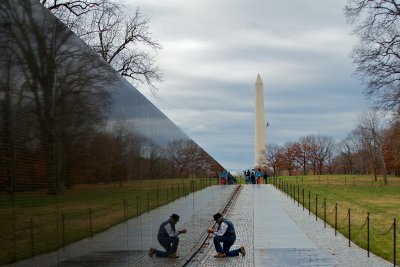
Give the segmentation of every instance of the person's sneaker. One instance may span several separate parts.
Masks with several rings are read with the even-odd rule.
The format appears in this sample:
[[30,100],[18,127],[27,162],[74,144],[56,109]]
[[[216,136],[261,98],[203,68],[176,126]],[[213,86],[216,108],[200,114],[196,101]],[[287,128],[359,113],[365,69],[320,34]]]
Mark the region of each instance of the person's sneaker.
[[168,255],[168,258],[179,258],[179,256],[174,253],[172,253]]
[[153,257],[153,256],[155,253],[155,249],[154,248],[150,248],[148,255],[151,257]]
[[240,251],[239,251],[243,258],[246,254],[246,252],[244,247],[242,245],[240,248]]
[[213,256],[216,258],[225,258],[226,256],[226,254],[224,253],[219,253]]

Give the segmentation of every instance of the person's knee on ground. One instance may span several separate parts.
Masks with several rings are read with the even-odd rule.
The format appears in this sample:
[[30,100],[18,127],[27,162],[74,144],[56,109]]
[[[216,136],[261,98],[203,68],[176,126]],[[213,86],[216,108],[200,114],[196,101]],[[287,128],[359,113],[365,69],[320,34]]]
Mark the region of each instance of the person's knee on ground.
[[213,239],[214,245],[217,253],[221,253],[223,252],[222,247],[220,243],[221,243],[221,236],[219,236],[215,235]]
[[172,246],[170,246],[170,251],[167,252],[170,253],[176,253],[179,243],[179,237],[175,236],[174,237],[170,237],[169,240],[170,244],[172,244]]

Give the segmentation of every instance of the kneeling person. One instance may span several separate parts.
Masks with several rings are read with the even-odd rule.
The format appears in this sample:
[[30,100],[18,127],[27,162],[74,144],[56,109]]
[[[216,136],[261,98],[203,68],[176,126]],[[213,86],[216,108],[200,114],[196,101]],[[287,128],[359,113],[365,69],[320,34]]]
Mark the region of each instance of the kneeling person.
[[[231,246],[233,245],[236,239],[236,235],[234,227],[231,221],[227,220],[228,219],[223,218],[222,214],[218,213],[212,216],[216,222],[217,222],[218,226],[217,230],[210,228],[206,229],[208,233],[213,233],[214,237],[213,239],[215,248],[218,254],[217,253],[214,257],[218,258],[238,256],[239,252],[244,257],[246,253],[244,247],[242,246],[238,249],[230,251]],[[221,248],[221,243],[223,244]]]
[[154,254],[158,257],[178,258],[179,256],[176,255],[177,247],[178,249],[179,239],[178,235],[182,233],[186,233],[186,229],[181,230],[177,231],[175,229],[175,225],[179,220],[179,216],[176,214],[172,214],[169,219],[161,224],[158,233],[157,239],[160,245],[164,247],[166,251],[162,251],[154,249],[155,248],[150,248],[149,255],[151,258]]

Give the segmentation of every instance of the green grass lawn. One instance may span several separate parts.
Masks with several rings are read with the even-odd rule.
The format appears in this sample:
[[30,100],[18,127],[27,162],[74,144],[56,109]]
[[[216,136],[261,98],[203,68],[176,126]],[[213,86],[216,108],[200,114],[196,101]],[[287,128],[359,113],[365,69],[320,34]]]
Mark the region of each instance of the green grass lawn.
[[[347,237],[349,236],[349,216],[350,218],[350,237],[353,242],[366,249],[368,245],[368,225],[367,218],[369,212],[370,224],[369,238],[370,246],[370,251],[379,256],[393,262],[394,256],[394,221],[398,222],[400,215],[400,177],[389,177],[388,185],[384,185],[381,176],[376,182],[371,176],[327,175],[325,176],[278,177],[278,182],[290,195],[303,204],[303,191],[304,193],[304,205],[307,209],[309,206],[313,217],[317,212],[319,219],[324,219],[324,201],[326,204],[326,221],[333,227],[335,227],[335,216],[338,231]],[[400,250],[398,245],[396,245],[396,255],[400,255]],[[335,208],[337,203],[337,213]],[[397,226],[397,235],[399,231]]]
[[217,179],[177,179],[139,180],[121,184],[117,183],[86,185],[78,185],[58,195],[48,195],[45,191],[23,192],[18,192],[13,195],[0,194],[0,265],[13,262],[18,260],[61,248],[66,245],[93,235],[99,232],[106,230],[115,225],[172,201],[178,198],[216,183]]

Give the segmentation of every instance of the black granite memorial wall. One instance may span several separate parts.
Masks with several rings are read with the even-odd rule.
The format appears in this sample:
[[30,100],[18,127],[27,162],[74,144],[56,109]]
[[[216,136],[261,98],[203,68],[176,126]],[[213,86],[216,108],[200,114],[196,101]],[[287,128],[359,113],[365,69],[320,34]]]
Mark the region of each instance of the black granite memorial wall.
[[[215,173],[222,170],[221,166],[135,88],[110,67],[90,48],[36,0],[1,0],[0,6],[0,265],[60,249],[73,242],[90,237],[113,226],[215,182]],[[57,265],[57,257],[53,263]]]

